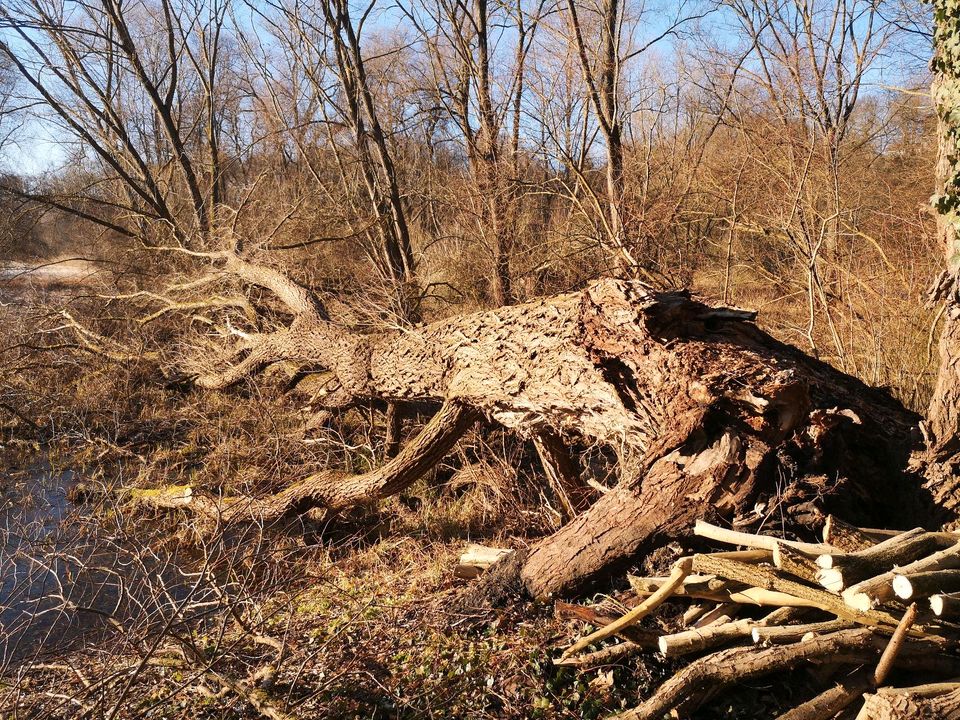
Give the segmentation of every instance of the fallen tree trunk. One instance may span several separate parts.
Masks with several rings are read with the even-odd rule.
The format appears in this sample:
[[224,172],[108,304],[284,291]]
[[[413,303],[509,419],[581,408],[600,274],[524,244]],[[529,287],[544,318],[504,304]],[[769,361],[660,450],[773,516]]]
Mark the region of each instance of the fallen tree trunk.
[[[295,317],[289,327],[264,336],[244,337],[238,361],[222,372],[205,374],[197,381],[209,388],[224,388],[276,361],[301,360],[326,367],[336,379],[336,406],[367,401],[442,403],[442,410],[408,446],[378,470],[358,477],[332,471],[322,472],[265,499],[218,508],[218,512],[236,518],[240,507],[269,522],[314,508],[337,510],[377,499],[408,486],[440,459],[478,416],[532,439],[548,438],[552,457],[562,457],[562,443],[574,441],[613,448],[619,458],[620,484],[525,554],[516,553],[480,579],[471,601],[494,600],[499,588],[521,586],[535,597],[577,592],[656,545],[687,534],[707,508],[716,520],[750,519],[757,503],[778,504],[788,521],[795,507],[799,525],[812,512],[836,512],[851,519],[910,526],[937,521],[915,496],[918,483],[903,472],[911,452],[918,445],[917,418],[888,396],[770,337],[753,323],[753,312],[704,305],[684,292],[654,292],[640,282],[601,280],[578,292],[445,320],[382,336],[361,336],[328,320],[322,305],[282,273],[221,253],[227,268],[246,281],[272,290]],[[583,509],[586,492],[568,498],[570,513]],[[575,470],[566,469],[563,481],[579,493]]]

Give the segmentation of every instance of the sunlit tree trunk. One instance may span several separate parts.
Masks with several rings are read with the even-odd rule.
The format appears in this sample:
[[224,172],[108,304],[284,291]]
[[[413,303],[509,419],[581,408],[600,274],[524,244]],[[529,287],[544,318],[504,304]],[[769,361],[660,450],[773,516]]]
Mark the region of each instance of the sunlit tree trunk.
[[932,290],[933,300],[943,302],[943,326],[940,343],[940,370],[928,413],[931,447],[937,459],[944,460],[957,455],[960,437],[960,285],[960,213],[960,119],[956,116],[960,108],[960,54],[957,43],[960,38],[960,4],[955,0],[935,0],[934,7],[936,21],[933,92],[938,118],[938,159],[936,171],[937,190],[934,201],[937,213],[937,232],[945,253],[946,267]]

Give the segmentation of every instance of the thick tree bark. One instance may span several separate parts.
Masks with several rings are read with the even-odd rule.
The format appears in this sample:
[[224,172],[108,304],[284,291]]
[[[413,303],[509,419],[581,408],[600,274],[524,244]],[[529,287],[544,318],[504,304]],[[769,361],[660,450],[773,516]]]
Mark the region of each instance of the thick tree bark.
[[960,125],[957,121],[957,113],[960,108],[960,54],[957,49],[960,38],[960,21],[955,10],[944,0],[936,0],[935,5],[934,56],[932,64],[934,79],[932,88],[938,119],[938,156],[936,170],[936,192],[934,205],[937,212],[937,232],[945,255],[945,269],[932,288],[931,300],[943,303],[943,327],[939,345],[940,366],[934,391],[928,411],[928,485],[940,503],[952,508],[960,506],[960,489],[956,469],[960,462],[960,160]]
[[[707,306],[682,292],[655,293],[640,282],[601,280],[578,292],[437,322],[381,337],[358,336],[326,320],[323,308],[274,271],[231,257],[226,264],[245,280],[274,290],[296,317],[288,329],[244,341],[248,355],[227,371],[201,378],[207,387],[224,387],[273,361],[298,359],[326,366],[340,383],[336,401],[441,402],[444,408],[398,456],[376,471],[357,477],[326,471],[248,507],[265,518],[279,518],[315,507],[338,510],[401,490],[442,457],[478,416],[535,439],[569,437],[614,449],[620,460],[621,483],[555,534],[533,545],[524,562],[515,555],[509,563],[527,591],[536,596],[575,592],[657,544],[689,533],[694,520],[707,514],[727,520],[757,518],[753,510],[759,502],[802,524],[818,512],[835,511],[850,519],[916,525],[937,520],[916,498],[916,484],[903,470],[918,441],[917,417],[882,393],[771,338],[754,325],[752,312]],[[490,572],[485,582],[514,585],[504,572]]]

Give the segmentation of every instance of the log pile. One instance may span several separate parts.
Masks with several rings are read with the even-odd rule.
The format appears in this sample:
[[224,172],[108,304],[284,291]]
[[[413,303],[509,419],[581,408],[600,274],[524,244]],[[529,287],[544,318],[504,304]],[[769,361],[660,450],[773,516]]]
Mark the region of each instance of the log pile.
[[[594,607],[557,603],[558,615],[588,621],[600,629],[573,642],[555,663],[585,669],[601,667],[640,653],[657,651],[667,658],[693,659],[639,706],[616,716],[619,720],[658,720],[666,716],[687,718],[729,687],[779,673],[815,666],[819,694],[779,716],[783,720],[825,720],[839,716],[868,720],[919,718],[960,718],[960,625],[954,622],[960,611],[960,534],[914,530],[899,532],[858,528],[830,516],[825,523],[823,543],[804,543],[767,536],[735,532],[702,522],[696,523],[695,534],[729,550],[696,554],[678,559],[666,577],[629,577],[637,605],[618,614],[609,601]],[[667,633],[637,625],[667,602],[684,604],[680,626]]]

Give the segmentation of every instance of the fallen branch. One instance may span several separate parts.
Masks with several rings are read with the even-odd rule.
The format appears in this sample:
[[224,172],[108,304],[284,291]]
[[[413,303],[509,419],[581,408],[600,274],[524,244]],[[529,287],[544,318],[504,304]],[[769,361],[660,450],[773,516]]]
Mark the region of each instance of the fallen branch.
[[685,713],[690,714],[717,692],[735,683],[743,683],[772,673],[795,669],[804,663],[823,658],[838,664],[860,664],[872,660],[885,642],[866,628],[839,631],[796,644],[759,649],[751,647],[722,650],[697,660],[662,685],[652,697],[636,708],[617,716],[618,720],[658,720],[671,710],[682,705]]
[[862,697],[865,692],[873,688],[872,679],[870,673],[862,671],[845,678],[827,690],[808,701],[779,716],[776,720],[829,720]]
[[917,612],[916,604],[912,604],[901,619],[882,655],[874,673],[874,686],[880,686],[885,682],[902,648],[908,633],[916,618]]
[[670,577],[667,582],[652,595],[618,620],[576,642],[563,653],[561,659],[568,658],[592,644],[616,634],[621,630],[637,622],[661,605],[674,591],[678,587],[682,585],[685,578],[690,574],[693,564],[692,558],[683,558],[674,564]]
[[770,552],[774,552],[778,543],[792,548],[806,555],[815,556],[837,550],[829,545],[784,540],[771,536],[753,534],[730,530],[713,525],[697,519],[694,529],[694,534],[720,543],[766,550]]
[[792,609],[781,608],[760,619],[745,619],[719,624],[714,624],[660,637],[658,645],[660,652],[666,657],[675,657],[715,648],[735,640],[750,637],[751,631],[771,623],[781,623],[788,620]]
[[709,555],[695,555],[693,566],[698,572],[715,574],[745,584],[768,588],[809,601],[812,605],[838,616],[864,625],[897,625],[897,620],[889,614],[875,611],[852,612],[839,597],[819,588],[814,588],[797,581],[781,577],[769,566],[757,566],[730,560],[719,559]]

